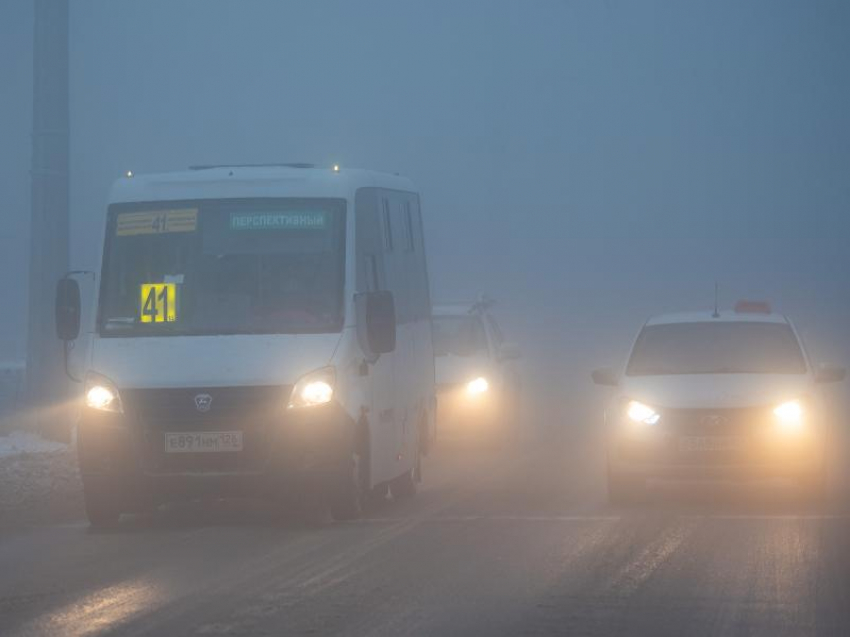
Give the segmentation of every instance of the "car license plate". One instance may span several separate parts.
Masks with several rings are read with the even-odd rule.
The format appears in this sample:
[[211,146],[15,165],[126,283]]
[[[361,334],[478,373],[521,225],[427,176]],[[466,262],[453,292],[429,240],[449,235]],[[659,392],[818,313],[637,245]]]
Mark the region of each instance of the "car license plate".
[[713,436],[698,436],[696,437],[683,437],[679,439],[679,450],[684,452],[705,451],[725,452],[741,450],[745,446],[745,442],[744,438],[737,436],[727,436],[723,437]]
[[242,432],[236,431],[227,432],[202,432],[180,433],[165,433],[165,452],[170,453],[224,452],[237,452],[243,449]]

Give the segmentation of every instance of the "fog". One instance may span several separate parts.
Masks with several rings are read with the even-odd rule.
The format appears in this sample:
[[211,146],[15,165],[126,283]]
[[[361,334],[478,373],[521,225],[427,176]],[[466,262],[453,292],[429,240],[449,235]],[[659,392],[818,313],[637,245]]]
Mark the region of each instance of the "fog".
[[[84,298],[82,337],[65,342],[66,370],[86,379],[67,396],[50,382],[59,365],[31,365],[29,393],[20,386],[27,346],[33,109],[34,0],[0,1],[0,635],[615,635],[850,635],[850,391],[844,378],[850,355],[850,1],[838,0],[70,0],[70,268],[99,270],[110,185],[117,179],[202,165],[295,162],[386,171],[411,178],[420,196],[433,303],[494,298],[507,343],[483,314],[471,322],[443,307],[430,322],[415,195],[393,177],[350,178],[360,189],[355,242],[345,245],[343,205],[322,191],[270,188],[263,181],[242,200],[190,202],[200,190],[188,186],[155,208],[121,199],[108,234],[108,265],[98,332]],[[721,310],[743,299],[768,302],[795,322],[819,368],[811,370],[792,331],[776,317],[646,326],[626,373],[619,373],[637,332],[652,314],[714,308],[716,288]],[[60,333],[78,336],[77,279],[90,297],[93,277],[81,276],[60,286]],[[346,176],[327,171],[316,181],[331,190]]]
[[[70,12],[72,267],[96,268],[108,186],[123,173],[173,170],[204,163],[301,161],[381,169],[411,176],[422,192],[434,300],[471,298],[483,291],[497,299],[510,335],[524,346],[528,374],[549,389],[586,388],[589,368],[620,362],[640,322],[655,312],[712,307],[715,280],[725,306],[742,297],[767,299],[802,325],[817,354],[840,363],[850,360],[850,250],[850,82],[849,6],[843,2],[533,2],[245,2],[73,0]],[[32,1],[4,0],[0,15],[0,190],[4,201],[0,245],[4,310],[0,325],[0,359],[24,358],[32,74]]]

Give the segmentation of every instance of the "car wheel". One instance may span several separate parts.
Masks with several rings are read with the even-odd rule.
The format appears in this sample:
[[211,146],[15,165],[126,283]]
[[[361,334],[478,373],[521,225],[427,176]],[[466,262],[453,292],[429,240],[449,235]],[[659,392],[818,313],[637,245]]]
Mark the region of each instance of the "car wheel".
[[609,468],[607,477],[608,499],[611,504],[626,504],[634,502],[640,499],[643,494],[645,487],[644,479],[619,473]]
[[102,485],[89,483],[84,486],[84,495],[86,514],[91,526],[97,529],[111,528],[117,525],[119,520],[121,511],[114,497]]
[[515,447],[523,442],[521,434],[523,430],[521,394],[519,390],[514,390],[509,395],[503,419],[503,424],[506,444],[511,447]]
[[803,475],[799,480],[800,487],[803,491],[806,498],[816,502],[825,499],[828,494],[828,482],[825,469],[820,469]]

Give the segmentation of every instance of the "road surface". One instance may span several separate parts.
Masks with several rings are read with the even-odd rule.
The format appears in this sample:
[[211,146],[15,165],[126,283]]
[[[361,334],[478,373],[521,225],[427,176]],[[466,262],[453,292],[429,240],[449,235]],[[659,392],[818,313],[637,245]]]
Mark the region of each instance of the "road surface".
[[96,533],[83,521],[3,530],[0,539],[0,634],[5,635],[497,635],[850,635],[850,510],[843,495],[816,507],[784,485],[754,485],[749,487],[658,485],[640,505],[613,507],[605,502],[602,445],[574,437],[532,445],[512,456],[462,447],[444,448],[426,463],[426,480],[415,500],[385,504],[358,522],[339,524],[295,518],[283,521],[266,507],[243,503],[196,504],[167,508],[151,519],[125,519],[117,532]]

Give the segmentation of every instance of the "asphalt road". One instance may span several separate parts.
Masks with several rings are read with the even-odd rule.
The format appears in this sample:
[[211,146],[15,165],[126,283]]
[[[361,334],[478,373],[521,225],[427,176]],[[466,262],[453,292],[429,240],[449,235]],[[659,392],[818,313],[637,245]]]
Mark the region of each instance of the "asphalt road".
[[95,534],[82,522],[3,530],[0,539],[0,634],[5,635],[550,635],[850,635],[850,508],[842,491],[828,503],[814,506],[785,485],[719,486],[659,485],[642,504],[616,508],[605,503],[601,444],[576,438],[528,445],[521,453],[506,455],[467,448],[445,448],[426,463],[426,480],[415,500],[385,504],[362,521],[340,524],[294,518],[282,521],[268,508],[242,503],[197,504],[168,508],[152,519],[125,519],[118,531]]

